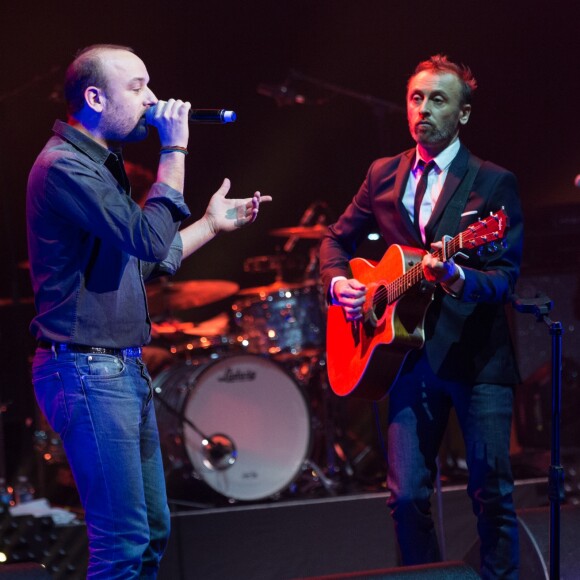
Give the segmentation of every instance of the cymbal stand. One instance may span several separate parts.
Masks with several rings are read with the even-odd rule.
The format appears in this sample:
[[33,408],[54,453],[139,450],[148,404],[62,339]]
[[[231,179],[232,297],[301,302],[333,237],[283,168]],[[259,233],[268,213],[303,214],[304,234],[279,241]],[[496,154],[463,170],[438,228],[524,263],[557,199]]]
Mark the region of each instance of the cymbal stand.
[[562,340],[563,330],[561,322],[552,321],[547,314],[552,310],[553,303],[546,295],[540,295],[535,298],[529,299],[524,299],[514,296],[512,303],[517,312],[524,313],[530,313],[534,315],[538,322],[543,322],[548,326],[552,344],[552,417],[551,440],[551,463],[549,469],[549,483],[548,492],[550,504],[550,548],[549,552],[550,564],[550,579],[556,580],[560,578],[560,530],[561,526],[560,507],[565,498],[563,485],[564,477],[564,470],[560,462],[560,427],[562,386]]

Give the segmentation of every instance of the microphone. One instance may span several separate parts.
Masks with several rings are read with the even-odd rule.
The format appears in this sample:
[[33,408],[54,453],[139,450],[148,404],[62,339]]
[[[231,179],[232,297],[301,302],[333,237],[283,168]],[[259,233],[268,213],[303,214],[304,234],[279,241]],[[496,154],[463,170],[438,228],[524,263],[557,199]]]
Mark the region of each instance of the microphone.
[[304,95],[298,94],[296,90],[292,89],[285,84],[277,85],[273,85],[264,83],[260,83],[257,87],[258,94],[275,99],[278,106],[288,106],[296,104],[307,104],[308,100]]
[[[222,109],[191,109],[189,113],[189,123],[214,124],[223,124],[235,122],[237,117],[234,111]],[[150,125],[154,116],[156,104],[148,109],[145,113],[146,122]]]
[[222,109],[192,109],[189,114],[189,122],[194,123],[204,123],[223,124],[235,122],[237,117],[234,111]]
[[580,174],[576,176],[574,180],[574,185],[579,188],[580,188]]

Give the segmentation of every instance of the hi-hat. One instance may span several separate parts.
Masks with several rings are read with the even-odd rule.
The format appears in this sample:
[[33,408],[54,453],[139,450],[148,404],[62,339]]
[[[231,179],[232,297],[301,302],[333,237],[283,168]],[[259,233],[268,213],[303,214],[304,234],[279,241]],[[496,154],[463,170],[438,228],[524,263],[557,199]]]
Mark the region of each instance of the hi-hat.
[[152,285],[147,287],[148,306],[152,315],[159,315],[174,311],[185,310],[205,306],[234,295],[239,290],[239,285],[233,282],[222,280],[191,280],[193,281],[173,282]]
[[270,234],[281,237],[295,237],[307,239],[321,239],[325,234],[327,230],[327,225],[318,224],[313,226],[301,226],[282,228],[275,229],[270,231]]

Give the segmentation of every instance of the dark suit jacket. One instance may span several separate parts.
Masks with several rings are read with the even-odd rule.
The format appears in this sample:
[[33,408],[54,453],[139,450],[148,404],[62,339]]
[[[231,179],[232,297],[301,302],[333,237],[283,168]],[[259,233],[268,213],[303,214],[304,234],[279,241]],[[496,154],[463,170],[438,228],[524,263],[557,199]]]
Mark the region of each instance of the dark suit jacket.
[[[480,161],[481,165],[462,211],[456,212],[457,220],[450,215],[450,204],[474,156],[462,145],[451,165],[442,191],[426,229],[428,241],[439,240],[445,234],[453,236],[463,231],[472,223],[504,207],[510,222],[506,237],[507,246],[492,253],[485,250],[480,257],[475,250],[466,252],[468,260],[457,260],[465,272],[465,284],[461,297],[455,298],[438,288],[433,302],[429,307],[425,323],[426,343],[421,352],[410,354],[405,368],[412,368],[413,360],[420,356],[427,356],[432,369],[442,378],[472,382],[483,382],[515,384],[519,378],[509,331],[505,305],[510,299],[519,274],[523,237],[523,223],[516,179],[513,174],[489,162]],[[379,231],[387,245],[396,244],[423,248],[422,242],[401,202],[416,149],[412,149],[395,157],[378,159],[371,166],[361,187],[338,221],[330,227],[321,245],[320,256],[322,279],[326,292],[333,277],[340,275],[350,277],[348,263],[359,244],[372,231]]]

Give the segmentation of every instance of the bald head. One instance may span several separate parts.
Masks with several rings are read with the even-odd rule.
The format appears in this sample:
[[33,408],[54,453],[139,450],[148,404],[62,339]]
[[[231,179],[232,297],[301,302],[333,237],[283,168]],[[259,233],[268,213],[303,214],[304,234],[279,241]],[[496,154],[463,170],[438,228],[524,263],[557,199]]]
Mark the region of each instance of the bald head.
[[107,77],[102,57],[107,53],[114,51],[134,52],[132,48],[118,45],[108,44],[100,44],[90,46],[78,52],[73,62],[69,65],[65,74],[64,94],[67,105],[67,113],[72,117],[83,108],[85,103],[85,90],[90,86],[94,86],[100,88],[105,91],[107,90]]

